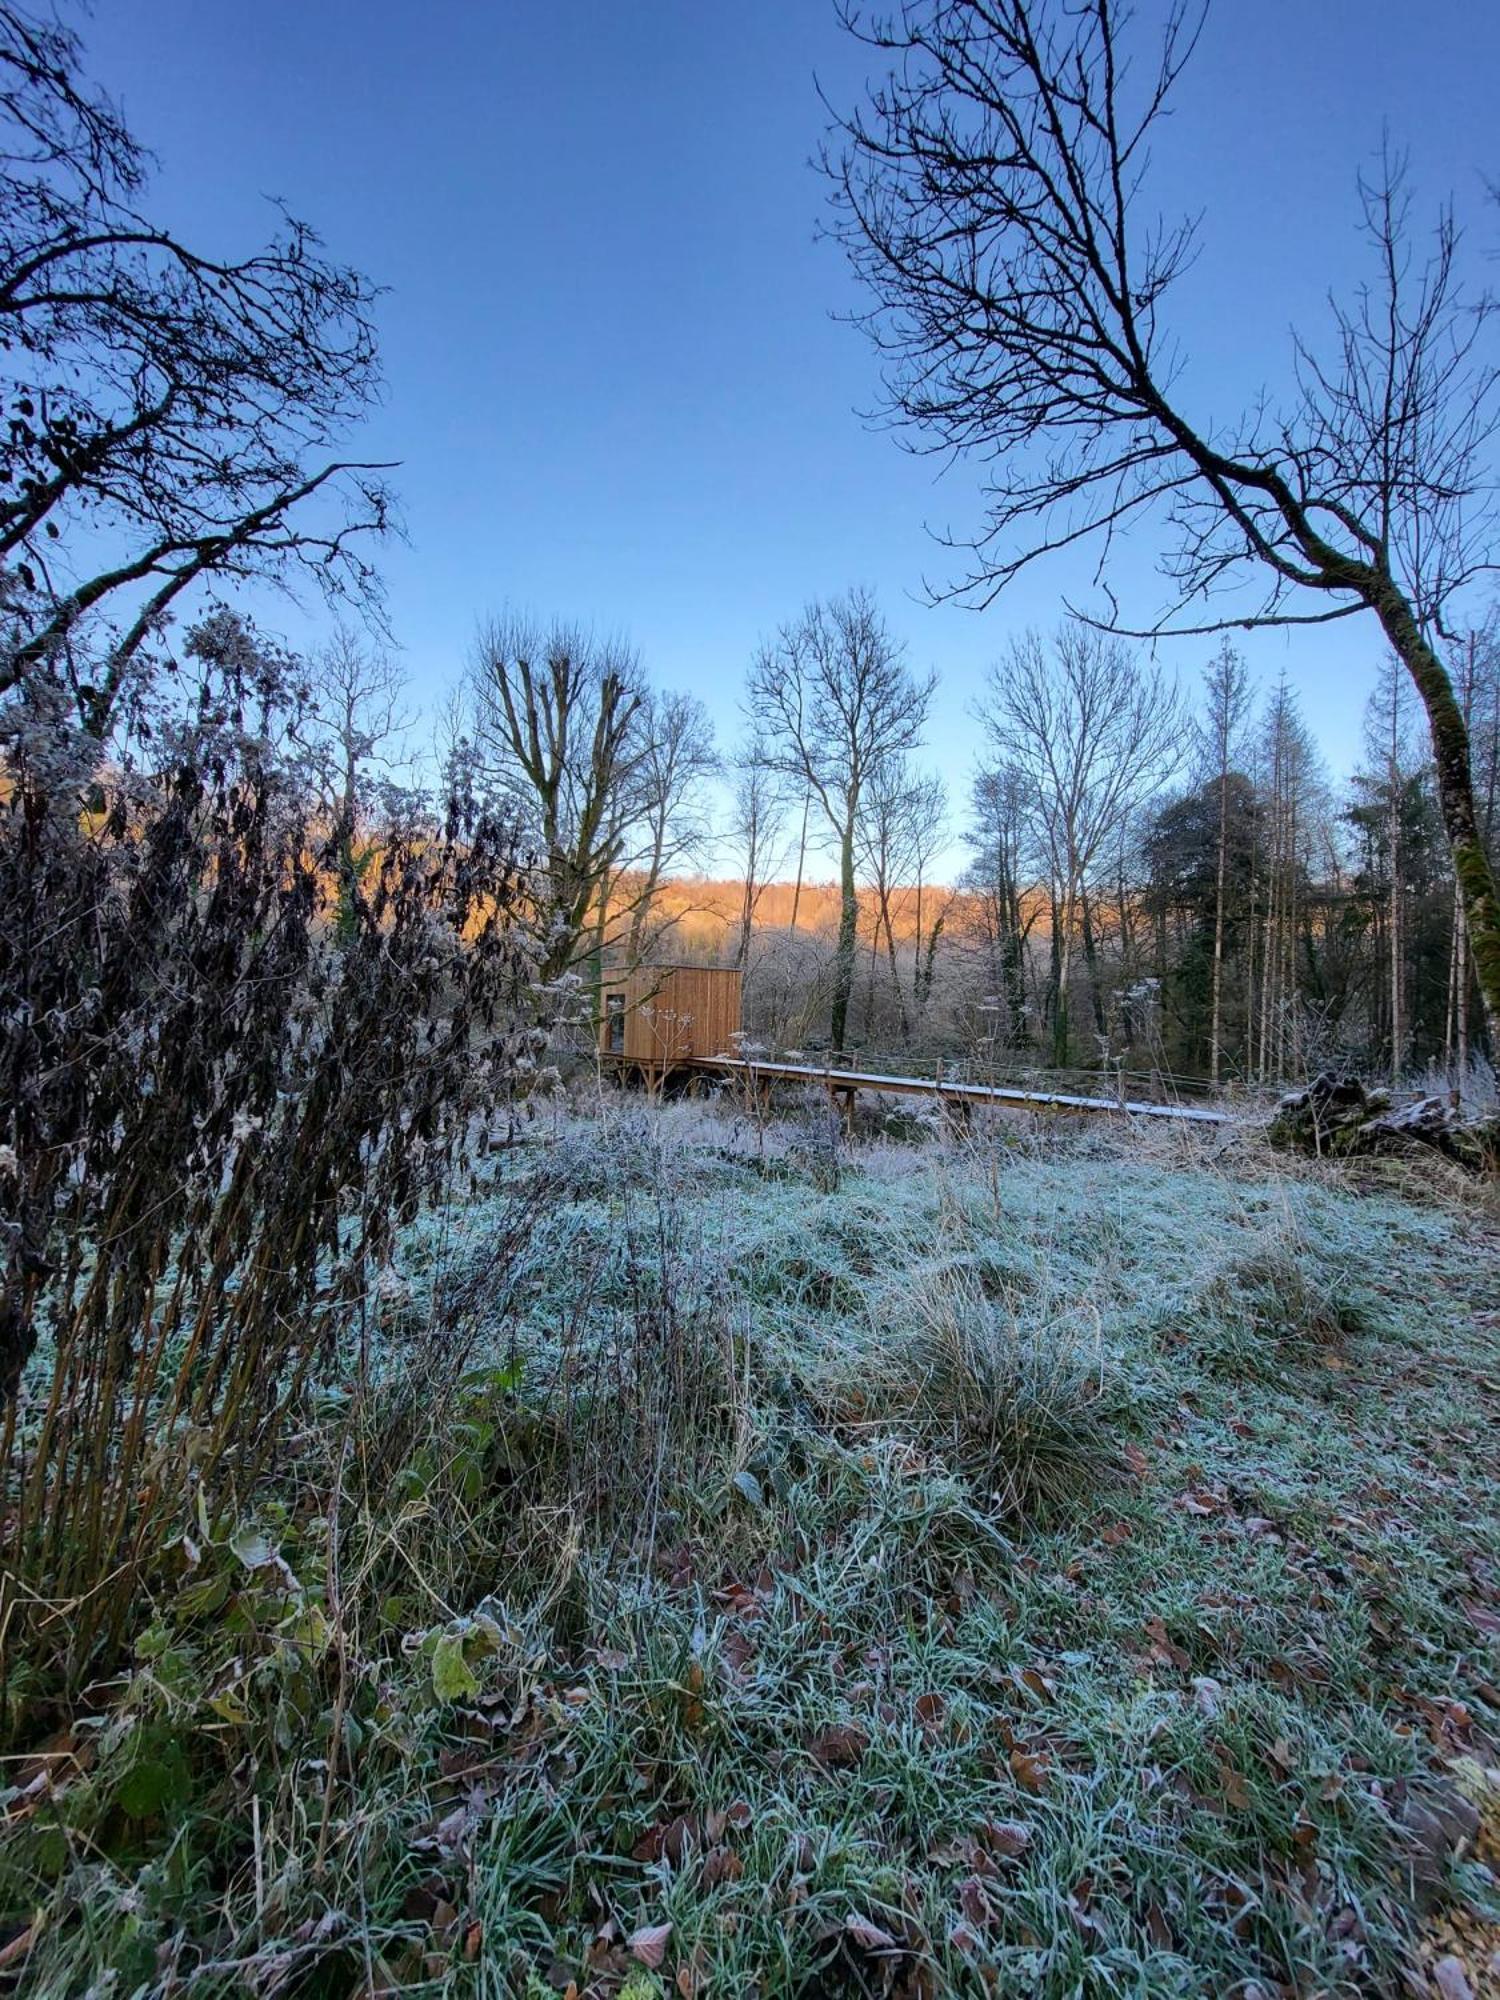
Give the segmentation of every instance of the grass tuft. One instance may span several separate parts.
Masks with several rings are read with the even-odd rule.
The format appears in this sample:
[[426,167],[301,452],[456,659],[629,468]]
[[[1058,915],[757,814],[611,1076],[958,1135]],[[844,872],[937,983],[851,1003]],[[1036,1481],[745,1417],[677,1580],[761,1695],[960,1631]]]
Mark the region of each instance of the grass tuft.
[[894,1333],[881,1358],[883,1399],[999,1513],[1018,1518],[1080,1499],[1116,1477],[1137,1398],[1105,1347],[1097,1311],[1046,1300],[1022,1317],[989,1297],[980,1274],[961,1268],[945,1271],[909,1289],[909,1324]]

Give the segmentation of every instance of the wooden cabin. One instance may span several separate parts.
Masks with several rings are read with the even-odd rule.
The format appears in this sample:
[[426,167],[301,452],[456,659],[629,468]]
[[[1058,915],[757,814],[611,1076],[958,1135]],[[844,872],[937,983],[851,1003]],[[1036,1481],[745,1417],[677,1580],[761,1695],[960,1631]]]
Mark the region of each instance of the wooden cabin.
[[603,979],[598,1031],[600,1056],[613,1066],[636,1067],[651,1075],[662,1075],[674,1067],[703,1058],[734,1054],[741,1025],[742,972],[738,969],[682,965],[652,965]]

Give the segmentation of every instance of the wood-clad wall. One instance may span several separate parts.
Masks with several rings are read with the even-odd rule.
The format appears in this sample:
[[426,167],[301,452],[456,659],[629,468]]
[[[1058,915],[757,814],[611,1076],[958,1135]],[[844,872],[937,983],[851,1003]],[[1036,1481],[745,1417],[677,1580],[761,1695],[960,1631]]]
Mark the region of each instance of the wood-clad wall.
[[[601,983],[600,1053],[624,1062],[666,1067],[685,1060],[735,1052],[733,1038],[741,1029],[741,973],[738,969],[679,966],[644,967]],[[623,1011],[623,1027],[615,1025]]]

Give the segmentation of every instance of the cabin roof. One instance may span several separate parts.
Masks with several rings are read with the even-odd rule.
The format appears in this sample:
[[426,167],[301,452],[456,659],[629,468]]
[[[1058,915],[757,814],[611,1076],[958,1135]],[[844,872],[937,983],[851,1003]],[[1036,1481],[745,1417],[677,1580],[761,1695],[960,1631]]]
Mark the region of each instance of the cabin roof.
[[690,972],[698,974],[720,974],[742,976],[742,968],[735,966],[726,967],[690,962],[663,962],[657,961],[627,969],[603,972],[601,981],[602,985],[622,984],[634,977],[657,972]]

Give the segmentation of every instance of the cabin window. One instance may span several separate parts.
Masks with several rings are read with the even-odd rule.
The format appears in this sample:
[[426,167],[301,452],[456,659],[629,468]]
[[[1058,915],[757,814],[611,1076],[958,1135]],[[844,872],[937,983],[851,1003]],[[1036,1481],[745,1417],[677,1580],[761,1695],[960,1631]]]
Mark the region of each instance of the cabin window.
[[623,1054],[625,1046],[625,998],[623,994],[612,993],[606,995],[605,1048],[608,1053]]

